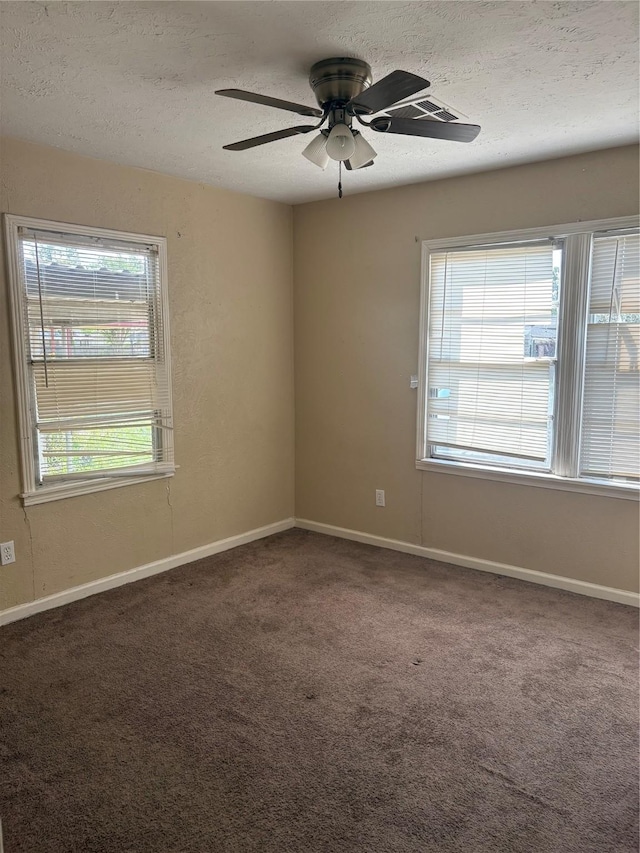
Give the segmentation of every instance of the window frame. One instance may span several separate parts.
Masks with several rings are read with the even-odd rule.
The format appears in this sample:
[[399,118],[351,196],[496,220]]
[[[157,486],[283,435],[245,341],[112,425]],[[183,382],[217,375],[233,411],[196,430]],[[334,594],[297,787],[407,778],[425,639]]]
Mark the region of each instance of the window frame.
[[5,213],[4,218],[9,295],[12,332],[11,337],[15,375],[15,390],[17,403],[22,491],[19,496],[26,506],[172,477],[176,466],[172,462],[169,470],[159,472],[97,477],[81,478],[45,485],[37,485],[36,468],[35,426],[33,417],[31,378],[28,363],[27,343],[23,334],[26,306],[22,291],[20,270],[19,228],[48,230],[86,237],[117,240],[155,246],[158,255],[159,303],[161,314],[161,331],[165,356],[165,369],[168,386],[167,390],[169,407],[168,428],[163,435],[163,447],[169,460],[173,458],[173,414],[170,336],[166,238],[162,237],[73,224]]
[[[589,274],[593,236],[595,232],[622,230],[639,226],[639,219],[636,215],[602,220],[598,220],[422,241],[417,418],[416,469],[559,490],[585,493],[638,501],[640,497],[640,487],[632,484],[578,477],[578,461],[586,337],[586,320],[589,292]],[[556,473],[493,466],[479,463],[437,459],[429,456],[429,445],[426,438],[427,421],[426,412],[428,380],[430,279],[430,254],[437,251],[466,248],[470,246],[527,242],[538,239],[552,239],[565,240],[560,293],[557,360],[557,380],[552,460]]]

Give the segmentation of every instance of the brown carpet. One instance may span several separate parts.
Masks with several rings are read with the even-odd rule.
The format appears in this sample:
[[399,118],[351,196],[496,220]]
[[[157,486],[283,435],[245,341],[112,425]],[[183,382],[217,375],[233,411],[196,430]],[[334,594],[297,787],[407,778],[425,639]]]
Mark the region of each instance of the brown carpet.
[[353,853],[483,853],[626,853],[637,850],[637,612],[623,606],[301,531],[291,531],[0,629],[0,709],[1,737],[0,810],[4,821],[5,853]]

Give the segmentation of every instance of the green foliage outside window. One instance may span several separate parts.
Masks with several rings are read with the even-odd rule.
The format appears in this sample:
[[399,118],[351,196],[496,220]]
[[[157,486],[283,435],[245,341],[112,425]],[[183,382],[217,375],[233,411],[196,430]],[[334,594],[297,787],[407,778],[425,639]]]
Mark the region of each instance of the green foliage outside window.
[[45,433],[40,436],[40,451],[46,458],[48,476],[55,476],[98,471],[106,469],[146,464],[151,463],[154,459],[152,426],[146,425],[69,431],[56,433]]

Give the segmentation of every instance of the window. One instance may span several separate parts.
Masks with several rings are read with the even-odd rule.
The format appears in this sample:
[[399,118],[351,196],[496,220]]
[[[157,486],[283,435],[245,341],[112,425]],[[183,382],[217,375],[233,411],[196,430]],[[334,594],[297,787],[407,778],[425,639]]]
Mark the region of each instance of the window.
[[174,472],[165,250],[163,239],[9,216],[5,217],[9,257],[22,447],[24,501],[28,504],[111,487],[151,477],[166,476]]
[[613,478],[637,478],[639,449],[638,438],[638,422],[640,415],[639,361],[640,357],[640,237],[636,234],[630,235],[603,234],[594,236],[591,279],[586,335],[586,350],[580,471],[583,476]]
[[640,475],[640,235],[630,220],[594,223],[424,244],[424,279],[418,450],[418,467],[513,480],[635,497]]

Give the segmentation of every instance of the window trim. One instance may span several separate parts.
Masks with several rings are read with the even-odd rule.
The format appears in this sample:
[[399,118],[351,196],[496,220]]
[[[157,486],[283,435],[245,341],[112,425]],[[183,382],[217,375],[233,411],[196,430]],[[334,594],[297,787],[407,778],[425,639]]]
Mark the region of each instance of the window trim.
[[[167,248],[167,239],[163,237],[74,224],[5,213],[4,218],[8,281],[12,332],[11,337],[15,375],[15,390],[17,404],[22,492],[20,494],[24,507],[129,485],[167,478],[174,475],[176,466],[172,463],[168,470],[152,473],[140,473],[125,477],[121,475],[58,483],[37,487],[36,482],[35,451],[30,400],[30,381],[27,363],[26,343],[21,331],[24,327],[24,304],[20,282],[18,231],[19,227],[72,233],[81,236],[118,240],[157,247],[162,323],[163,346],[167,357],[165,367],[168,382],[169,426],[172,426],[173,410],[171,370]],[[163,438],[169,454],[169,458],[173,458],[173,431],[169,428]]]
[[[639,227],[638,215],[600,220],[578,221],[573,223],[447,238],[423,240],[421,250],[421,272],[416,457],[416,469],[505,482],[640,501],[640,487],[630,484],[568,476],[552,473],[495,467],[476,463],[434,459],[427,455],[426,428],[426,397],[429,344],[428,338],[430,291],[429,261],[431,252],[497,244],[531,242],[537,239],[564,238],[586,235],[583,241],[573,241],[563,265],[560,313],[560,337],[558,347],[558,358],[583,351],[586,343],[586,333],[577,334],[576,309],[586,308],[588,292],[585,264],[590,262],[585,253],[590,246],[595,232],[614,231]],[[560,422],[576,424],[575,411],[581,406],[583,377],[574,370],[565,372],[565,392],[561,394],[559,385],[556,403],[556,414]],[[579,445],[575,427],[568,431],[555,430],[554,453],[557,465],[565,472],[575,470]],[[581,282],[579,289],[565,286],[568,280]],[[570,360],[575,365],[578,361],[575,357]]]

